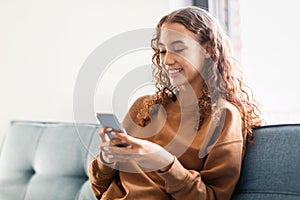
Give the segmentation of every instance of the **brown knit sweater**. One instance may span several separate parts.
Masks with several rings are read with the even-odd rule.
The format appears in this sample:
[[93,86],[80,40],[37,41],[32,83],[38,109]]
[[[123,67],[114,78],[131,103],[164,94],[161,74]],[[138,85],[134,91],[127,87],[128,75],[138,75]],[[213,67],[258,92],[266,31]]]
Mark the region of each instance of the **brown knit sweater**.
[[161,145],[171,153],[177,157],[168,171],[161,173],[157,170],[148,172],[138,173],[122,171],[122,167],[116,170],[101,163],[98,155],[91,162],[89,170],[89,174],[93,192],[98,199],[113,200],[119,199],[140,200],[168,200],[172,199],[183,200],[195,200],[218,199],[223,200],[230,199],[240,174],[240,170],[244,152],[245,142],[242,132],[241,117],[236,107],[229,103],[223,100],[219,101],[217,105],[219,115],[217,114],[210,118],[205,120],[200,129],[195,128],[196,121],[195,116],[198,116],[195,111],[195,105],[182,106],[174,105],[159,109],[155,116],[151,118],[151,123],[145,127],[139,127],[137,124],[137,114],[142,105],[143,100],[150,97],[145,96],[138,99],[130,109],[123,122],[125,128],[128,133],[136,137],[143,138]]

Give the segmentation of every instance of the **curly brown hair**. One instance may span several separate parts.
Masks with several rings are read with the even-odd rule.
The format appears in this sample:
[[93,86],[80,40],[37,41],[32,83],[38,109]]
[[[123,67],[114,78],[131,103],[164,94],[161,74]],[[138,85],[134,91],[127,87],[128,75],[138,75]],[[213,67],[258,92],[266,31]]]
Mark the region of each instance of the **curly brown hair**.
[[188,30],[195,34],[197,40],[201,46],[205,47],[206,51],[209,52],[211,58],[206,61],[203,75],[205,80],[202,86],[202,95],[199,99],[199,109],[200,115],[199,124],[199,128],[207,116],[211,114],[214,102],[218,97],[222,97],[237,107],[241,115],[243,123],[243,134],[248,134],[248,141],[252,142],[253,138],[252,128],[260,126],[262,122],[260,109],[258,104],[253,97],[252,91],[244,82],[243,75],[239,69],[237,61],[233,56],[230,40],[214,17],[204,10],[197,7],[190,7],[177,10],[163,17],[156,26],[156,34],[151,41],[151,46],[154,51],[152,58],[153,68],[153,77],[155,78],[157,91],[150,100],[144,101],[144,108],[140,110],[138,117],[140,121],[139,125],[144,126],[149,123],[151,114],[155,112],[155,105],[158,104],[165,106],[173,99],[176,94],[166,72],[160,64],[160,50],[157,48],[160,36],[162,25],[165,23],[177,23],[181,24]]

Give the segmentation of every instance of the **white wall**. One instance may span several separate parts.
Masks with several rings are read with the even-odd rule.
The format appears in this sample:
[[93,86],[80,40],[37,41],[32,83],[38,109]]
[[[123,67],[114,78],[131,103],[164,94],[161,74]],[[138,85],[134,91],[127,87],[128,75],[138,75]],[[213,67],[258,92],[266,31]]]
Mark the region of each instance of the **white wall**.
[[104,41],[117,34],[139,28],[154,27],[160,18],[171,10],[178,6],[188,4],[190,1],[168,0],[91,0],[87,1],[71,0],[1,0],[0,5],[0,110],[0,143],[9,129],[9,121],[14,120],[73,121],[73,93],[75,81],[82,64],[90,53]]
[[245,72],[250,83],[253,88],[255,94],[261,104],[264,117],[267,124],[290,123],[300,123],[300,94],[299,89],[300,81],[299,77],[300,73],[299,48],[300,44],[300,28],[298,20],[300,17],[298,1],[290,0],[283,1],[263,0],[241,0],[241,24],[243,48],[242,55],[242,59]]

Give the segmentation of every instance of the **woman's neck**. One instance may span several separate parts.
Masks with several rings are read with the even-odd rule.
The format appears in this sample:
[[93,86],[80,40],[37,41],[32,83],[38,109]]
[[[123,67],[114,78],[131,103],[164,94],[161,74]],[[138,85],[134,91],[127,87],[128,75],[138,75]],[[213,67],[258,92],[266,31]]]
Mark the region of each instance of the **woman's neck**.
[[190,105],[198,103],[199,100],[202,95],[202,83],[199,83],[195,86],[194,86],[190,84],[185,84],[179,87],[179,91],[177,95],[177,98],[181,105]]

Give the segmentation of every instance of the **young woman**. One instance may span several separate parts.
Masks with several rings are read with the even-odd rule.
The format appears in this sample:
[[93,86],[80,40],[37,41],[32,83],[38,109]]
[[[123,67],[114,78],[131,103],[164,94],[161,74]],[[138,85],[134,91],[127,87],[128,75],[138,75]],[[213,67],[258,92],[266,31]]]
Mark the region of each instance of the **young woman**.
[[261,124],[259,107],[252,97],[251,90],[246,87],[235,60],[232,55],[231,47],[228,38],[214,18],[204,10],[194,7],[189,7],[174,11],[161,19],[156,28],[156,36],[152,39],[153,57],[153,75],[156,81],[157,94],[142,97],[136,100],[130,109],[123,122],[124,127],[129,135],[119,132],[113,133],[116,137],[130,145],[125,147],[117,147],[114,142],[109,140],[107,135],[108,131],[104,126],[99,133],[102,141],[100,154],[96,156],[90,165],[89,172],[93,192],[98,199],[151,199],[155,200],[180,199],[230,199],[239,177],[246,144],[246,137],[251,143],[252,137],[252,128]]

